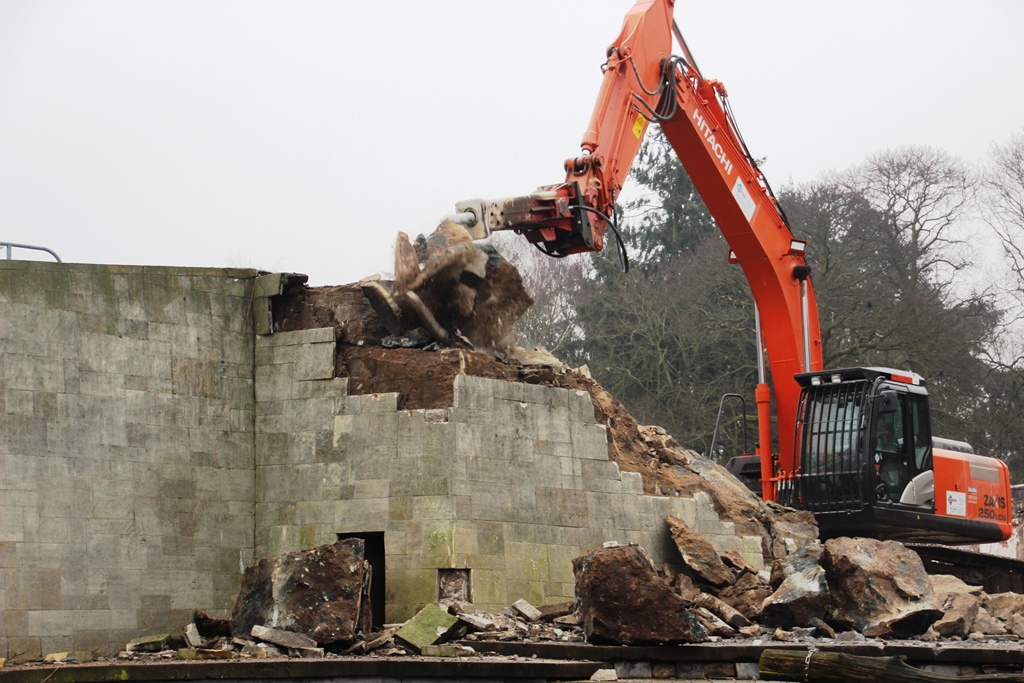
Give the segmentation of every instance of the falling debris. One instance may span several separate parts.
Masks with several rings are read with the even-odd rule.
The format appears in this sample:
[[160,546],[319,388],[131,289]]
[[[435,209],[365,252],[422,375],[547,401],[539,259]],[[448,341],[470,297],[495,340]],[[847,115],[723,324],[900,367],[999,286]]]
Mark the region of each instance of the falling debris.
[[370,278],[362,283],[362,291],[399,346],[426,346],[430,341],[484,351],[506,351],[512,346],[512,327],[534,302],[523,286],[520,273],[491,246],[474,242],[464,227],[446,220],[428,237],[419,236],[414,246],[405,233],[398,233],[395,252],[395,279],[390,282]]

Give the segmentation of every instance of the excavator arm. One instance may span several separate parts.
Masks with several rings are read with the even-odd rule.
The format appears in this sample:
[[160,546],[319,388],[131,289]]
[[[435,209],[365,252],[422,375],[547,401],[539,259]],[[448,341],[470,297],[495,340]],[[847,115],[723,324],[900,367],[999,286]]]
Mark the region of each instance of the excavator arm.
[[[512,229],[522,234],[550,255],[559,256],[603,250],[604,232],[609,225],[614,228],[615,202],[641,144],[649,119],[643,112],[653,111],[665,89],[657,87],[664,80],[662,70],[671,53],[672,2],[661,0],[640,0],[627,14],[620,34],[608,49],[599,96],[581,146],[581,155],[564,161],[565,183],[541,187],[531,195],[493,200],[474,200],[459,203],[456,208],[461,220],[478,240],[493,231]],[[642,86],[649,83],[655,89],[649,92]]]
[[[478,239],[496,230],[513,229],[551,255],[559,256],[603,249],[605,228],[615,229],[615,203],[651,120],[659,124],[730,247],[729,260],[743,268],[758,310],[759,384],[756,393],[764,499],[775,499],[774,481],[791,476],[795,469],[794,433],[800,388],[793,375],[823,369],[819,322],[802,239],[795,239],[765,179],[747,151],[729,109],[725,86],[701,76],[672,18],[674,0],[639,0],[626,16],[620,34],[608,49],[601,89],[578,156],[565,161],[565,183],[543,187],[531,195],[497,200],[476,200],[457,204],[458,217]],[[777,472],[772,464],[770,398],[763,365],[763,348],[772,349],[768,359],[774,387],[780,449]],[[673,31],[687,57],[671,56]]]

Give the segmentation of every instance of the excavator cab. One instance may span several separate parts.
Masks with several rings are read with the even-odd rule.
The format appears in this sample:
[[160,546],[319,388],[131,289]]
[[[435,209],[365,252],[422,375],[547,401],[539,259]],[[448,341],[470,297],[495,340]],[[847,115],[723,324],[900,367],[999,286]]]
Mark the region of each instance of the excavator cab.
[[951,543],[1004,540],[1010,530],[1009,515],[999,501],[1009,498],[1009,473],[1003,462],[971,454],[968,444],[932,439],[925,381],[917,374],[882,368],[853,368],[795,375],[801,389],[795,439],[799,466],[794,474],[780,473],[780,501],[815,513],[824,537],[871,534],[879,538]]

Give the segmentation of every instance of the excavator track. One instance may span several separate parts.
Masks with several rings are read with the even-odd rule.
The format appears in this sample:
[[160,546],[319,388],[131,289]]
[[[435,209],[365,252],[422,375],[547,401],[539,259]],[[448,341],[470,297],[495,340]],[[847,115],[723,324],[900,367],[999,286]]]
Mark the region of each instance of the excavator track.
[[948,574],[956,576],[968,584],[980,586],[989,594],[1008,592],[1024,593],[1024,561],[1013,558],[988,554],[954,547],[933,544],[907,543],[905,545],[915,551],[921,558],[927,574]]

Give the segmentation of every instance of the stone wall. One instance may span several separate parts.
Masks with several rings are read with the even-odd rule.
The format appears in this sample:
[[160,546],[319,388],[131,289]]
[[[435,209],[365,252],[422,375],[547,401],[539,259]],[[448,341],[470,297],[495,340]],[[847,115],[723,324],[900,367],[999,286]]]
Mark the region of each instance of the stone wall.
[[572,559],[609,541],[640,543],[659,561],[678,557],[667,534],[665,515],[678,515],[721,550],[734,549],[760,567],[760,538],[738,537],[701,494],[694,499],[644,497],[639,474],[621,472],[609,458],[606,434],[586,393],[461,375],[454,379],[454,405],[430,410],[398,410],[397,394],[349,395],[347,379],[335,377],[334,328],[271,334],[269,297],[281,292],[284,278],[240,270],[154,268],[0,261],[0,656],[17,661],[66,650],[114,651],[138,635],[179,630],[195,609],[228,612],[239,587],[241,569],[256,557],[332,542],[341,534],[376,534],[386,569],[385,620],[402,620],[437,598],[440,569],[469,577],[472,600],[486,610],[500,610],[521,596],[536,604],[567,600],[573,596]]
[[572,559],[610,541],[639,543],[658,561],[679,557],[668,535],[665,516],[679,516],[720,550],[737,549],[755,566],[762,566],[761,537],[738,537],[731,523],[723,523],[703,493],[691,499],[644,496],[640,474],[623,472],[609,458],[605,428],[597,423],[588,393],[462,375],[456,376],[454,406],[430,410],[397,410],[397,394],[347,396],[347,380],[333,377],[333,329],[278,334],[257,339],[257,483],[256,554],[273,554],[336,540],[338,533],[384,533],[386,573],[386,621],[401,621],[438,596],[439,569],[469,569],[472,602],[484,609],[498,611],[520,597],[539,605],[573,599]]
[[0,260],[0,657],[26,660],[48,652],[93,649],[107,653],[144,632],[177,631],[196,608],[228,609],[237,591],[241,567],[253,558],[253,334],[249,314],[255,271],[76,265]]

